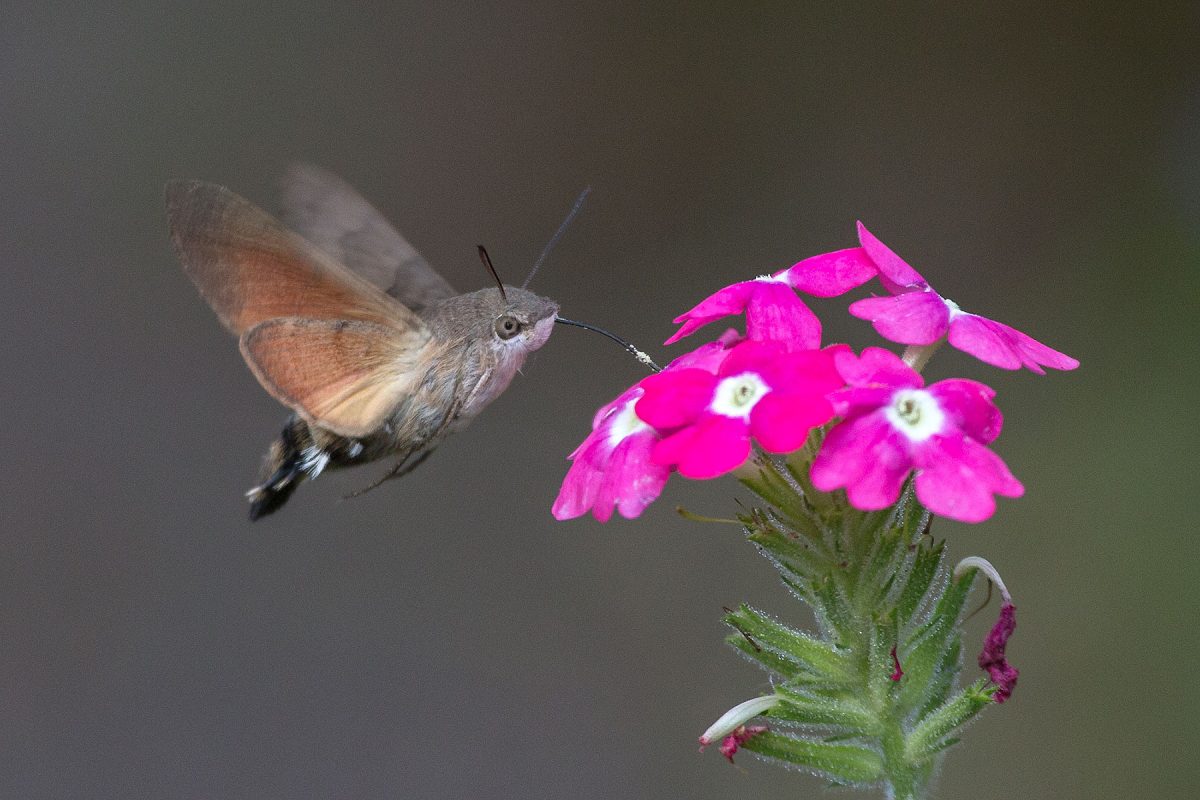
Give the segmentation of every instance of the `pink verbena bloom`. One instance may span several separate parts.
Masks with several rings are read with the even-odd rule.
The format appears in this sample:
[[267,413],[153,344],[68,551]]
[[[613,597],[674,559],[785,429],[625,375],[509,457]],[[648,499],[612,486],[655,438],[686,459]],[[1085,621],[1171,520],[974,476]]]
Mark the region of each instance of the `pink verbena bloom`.
[[[661,438],[660,434],[636,415],[635,405],[645,392],[640,382],[599,410],[593,419],[593,431],[569,457],[572,463],[552,508],[553,515],[560,520],[578,517],[590,511],[597,520],[607,523],[615,508],[624,518],[635,518],[660,495],[671,471],[669,467],[653,462],[650,456],[652,449]],[[715,371],[728,353],[728,348],[741,337],[731,329],[720,338],[676,359],[663,372],[690,369]]]
[[1019,671],[1008,662],[1005,653],[1006,643],[1016,628],[1015,607],[1008,599],[1002,603],[999,618],[986,638],[983,649],[978,658],[978,665],[988,672],[991,680],[998,687],[993,697],[995,703],[1002,703],[1010,697],[1017,682]]
[[830,297],[842,294],[868,281],[876,275],[877,269],[860,246],[820,255],[802,261],[775,274],[733,284],[722,289],[673,321],[683,325],[665,344],[672,344],[711,322],[724,317],[746,312],[746,337],[752,340],[788,342],[797,349],[814,349],[820,346],[821,324],[815,315],[794,292],[798,289],[814,296]]
[[811,428],[829,421],[834,411],[824,395],[844,384],[834,365],[833,350],[794,351],[781,342],[744,341],[733,348],[715,373],[700,369],[681,369],[650,376],[641,383],[646,392],[635,406],[639,417],[666,434],[654,447],[652,458],[656,463],[676,467],[684,477],[703,479],[716,477],[735,469],[747,460],[751,451],[751,436],[768,452],[790,452],[802,446]]
[[943,380],[924,389],[923,378],[893,353],[879,348],[866,348],[860,358],[845,350],[835,355],[836,366],[849,386],[829,396],[843,420],[830,430],[811,468],[813,486],[825,492],[844,487],[851,505],[861,510],[879,510],[896,503],[908,472],[916,469],[915,488],[919,502],[936,514],[967,522],[979,522],[991,516],[995,508],[993,493],[1018,498],[1024,487],[1013,477],[1001,459],[983,445],[994,440],[1002,427],[1002,415],[991,400],[995,392],[985,385],[962,379]]
[[572,463],[552,508],[553,515],[560,520],[578,517],[590,511],[597,520],[607,523],[616,508],[624,518],[635,518],[658,497],[669,477],[670,468],[652,462],[650,455],[653,447],[659,440],[659,434],[637,416],[633,407],[644,391],[640,385],[635,385],[598,411],[593,421],[593,431],[569,457]]
[[1076,369],[1078,361],[1037,341],[1023,333],[996,321],[962,311],[958,305],[935,292],[920,274],[868,231],[860,221],[858,229],[860,243],[877,268],[882,283],[892,296],[867,298],[851,304],[849,310],[852,315],[872,322],[877,332],[891,341],[914,345],[931,345],[947,335],[951,345],[991,365],[1005,369],[1018,369],[1025,367],[1038,374],[1044,374],[1043,366],[1064,370]]

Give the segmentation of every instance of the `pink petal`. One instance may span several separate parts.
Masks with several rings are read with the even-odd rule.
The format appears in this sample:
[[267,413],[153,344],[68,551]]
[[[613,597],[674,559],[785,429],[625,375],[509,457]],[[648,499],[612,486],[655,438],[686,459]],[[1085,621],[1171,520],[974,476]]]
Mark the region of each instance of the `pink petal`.
[[842,351],[835,354],[835,366],[842,377],[850,386],[863,387],[874,384],[897,388],[918,388],[924,385],[923,378],[897,355],[885,349],[876,347],[867,347],[858,358],[851,351]]
[[1071,370],[1078,367],[1078,361],[1035,340],[1023,333],[999,322],[968,313],[959,313],[950,322],[948,339],[951,345],[978,358],[986,363],[1005,369],[1018,369],[1023,366],[1038,374],[1044,374],[1043,366],[1064,370]]
[[862,223],[858,221],[857,226],[860,244],[878,269],[881,279],[890,293],[896,294],[905,287],[927,288],[928,284],[920,274],[866,229]]
[[[552,507],[552,513],[556,519],[561,520],[576,518],[586,513],[592,508],[604,477],[592,459],[584,458],[577,458],[589,443],[585,441],[573,456],[574,460],[564,480],[559,493]],[[606,521],[611,514],[611,508],[608,515],[603,516],[597,512],[597,520]]]
[[715,373],[732,347],[742,340],[741,334],[731,328],[715,341],[707,343],[693,351],[680,356],[669,363],[665,370],[675,370],[687,368],[696,368]]
[[[1023,362],[1020,355],[1006,338],[986,324],[987,320],[972,314],[960,313],[950,321],[948,340],[953,347],[970,354],[990,365],[1004,369],[1015,370],[1020,368]],[[1035,372],[1043,373],[1040,369],[1034,368]]]
[[853,316],[871,321],[879,334],[891,341],[906,344],[927,345],[936,342],[946,333],[949,322],[949,309],[935,292],[929,290],[910,292],[890,297],[875,297],[856,301],[848,307]]
[[911,462],[901,435],[893,429],[881,411],[843,421],[830,430],[812,466],[811,478],[815,487],[825,492],[845,487],[852,506],[861,510],[876,510],[888,507],[898,499],[901,487],[911,467]]
[[686,477],[696,479],[710,479],[726,473],[740,466],[749,457],[751,448],[748,427],[743,420],[711,414],[693,425],[665,438],[655,446],[652,455],[653,462],[666,466],[676,465],[680,473]]
[[646,377],[641,383],[644,393],[635,406],[635,412],[638,417],[658,430],[663,431],[689,424],[697,418],[710,403],[717,380],[713,374],[702,369],[686,368],[666,371]]
[[799,262],[784,272],[790,285],[795,289],[817,297],[834,297],[845,293],[867,282],[877,274],[877,268],[862,247],[855,247],[831,252],[811,257]]
[[992,401],[994,390],[984,384],[964,379],[948,379],[932,384],[928,390],[936,399],[940,408],[950,417],[961,431],[972,438],[986,444],[994,440],[1000,433],[1003,422],[1002,414]]
[[784,283],[759,281],[746,306],[746,330],[748,339],[760,341],[778,341],[796,349],[814,349],[820,346],[821,324],[818,318],[796,294],[792,288]]
[[689,311],[676,318],[673,322],[685,324],[664,343],[669,345],[689,335],[701,327],[717,319],[742,312],[745,308],[748,299],[761,282],[755,281],[744,281],[725,287],[702,301]]
[[829,393],[827,398],[833,407],[835,415],[848,418],[852,416],[856,417],[873,412],[890,403],[895,391],[893,387],[881,385],[872,385],[864,387],[850,387]]
[[775,391],[824,395],[844,386],[845,382],[835,366],[835,355],[844,350],[808,350],[791,353],[764,361],[759,367],[758,371]]
[[993,493],[1018,498],[1024,491],[1023,487],[1012,475],[999,457],[982,444],[961,435],[935,435],[914,449],[917,472],[915,483],[917,497],[925,507],[935,514],[965,522],[980,522],[990,517],[996,508]]
[[722,378],[747,372],[760,372],[763,366],[785,357],[788,349],[782,343],[774,341],[746,340],[730,350],[729,354],[721,364],[718,374]]
[[832,406],[822,395],[771,392],[762,398],[754,407],[751,413],[751,430],[754,437],[766,451],[776,453],[792,452],[803,446],[812,428],[829,421],[832,417]]
[[593,506],[593,515],[602,522],[610,518],[614,507],[627,519],[635,518],[659,496],[669,477],[670,469],[652,461],[651,452],[659,437],[650,430],[627,437],[619,443],[612,453]]

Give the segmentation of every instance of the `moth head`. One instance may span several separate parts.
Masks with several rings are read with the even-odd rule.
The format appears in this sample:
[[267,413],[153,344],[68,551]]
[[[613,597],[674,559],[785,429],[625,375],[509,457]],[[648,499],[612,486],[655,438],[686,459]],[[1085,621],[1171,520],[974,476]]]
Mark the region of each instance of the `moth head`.
[[519,347],[526,352],[531,352],[541,347],[549,337],[558,311],[557,303],[523,289],[508,286],[504,297],[491,296],[498,301],[491,325],[494,346],[505,348]]

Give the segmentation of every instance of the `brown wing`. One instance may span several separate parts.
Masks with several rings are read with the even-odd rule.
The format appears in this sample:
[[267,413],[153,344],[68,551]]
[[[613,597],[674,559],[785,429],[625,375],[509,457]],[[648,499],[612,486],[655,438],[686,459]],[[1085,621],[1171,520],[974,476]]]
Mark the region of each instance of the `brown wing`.
[[282,178],[283,221],[308,240],[382,290],[390,294],[415,311],[420,311],[435,301],[453,296],[456,292],[387,221],[373,206],[344,181],[330,172],[310,164],[293,164]]
[[225,326],[237,336],[264,321],[284,317],[370,321],[407,330],[425,328],[416,314],[331,258],[242,197],[218,185],[196,181],[173,181],[166,186],[166,203],[172,242],[185,270]]
[[268,320],[246,332],[240,342],[241,353],[260,382],[274,397],[300,414],[304,419],[343,436],[362,437],[380,429],[399,402],[412,393],[420,377],[415,367],[422,348],[430,339],[420,331],[401,332],[394,327],[361,321],[337,321],[291,318]]

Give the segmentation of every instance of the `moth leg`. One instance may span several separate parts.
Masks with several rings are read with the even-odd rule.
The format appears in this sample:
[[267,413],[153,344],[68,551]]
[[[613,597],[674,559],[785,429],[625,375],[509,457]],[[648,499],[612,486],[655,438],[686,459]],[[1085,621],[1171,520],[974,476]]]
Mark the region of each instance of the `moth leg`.
[[408,451],[391,469],[369,485],[345,495],[342,499],[346,500],[359,497],[376,488],[391,479],[402,477],[413,470],[426,460],[433,451],[433,448],[428,448],[419,454],[414,461],[409,462],[414,450]]
[[[437,444],[446,434],[451,424],[456,420],[465,402],[460,400],[451,404],[434,433],[421,443],[406,451],[393,468],[368,486],[345,495],[343,499],[356,498],[378,487],[389,480],[402,477],[420,466],[434,450]],[[458,397],[462,377],[460,372],[456,379],[453,395]],[[409,461],[417,450],[421,450],[414,460]]]

